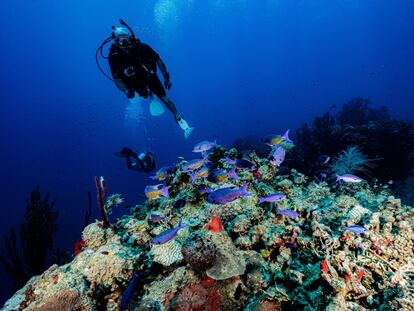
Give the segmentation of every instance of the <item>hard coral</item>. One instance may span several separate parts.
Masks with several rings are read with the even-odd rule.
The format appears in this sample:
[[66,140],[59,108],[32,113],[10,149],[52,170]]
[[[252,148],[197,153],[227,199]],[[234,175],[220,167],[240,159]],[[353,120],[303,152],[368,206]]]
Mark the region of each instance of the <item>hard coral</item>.
[[172,310],[177,311],[219,311],[221,303],[221,296],[216,286],[216,282],[210,278],[206,277],[201,282],[194,285],[190,285],[185,287],[181,289],[179,294],[177,298],[173,301],[172,306]]
[[186,240],[183,246],[182,251],[183,256],[185,261],[196,271],[200,272],[204,272],[208,269],[212,267],[215,262],[216,258],[216,249],[215,245],[200,232],[195,232]]
[[86,311],[93,310],[93,308],[88,301],[84,300],[80,294],[75,291],[67,289],[62,289],[54,295],[47,299],[43,305],[37,311],[48,311],[65,310],[69,310]]
[[224,233],[216,233],[211,235],[211,240],[214,244],[217,250],[217,257],[215,262],[213,266],[206,271],[207,275],[212,278],[216,280],[224,280],[236,276],[244,274],[246,267],[246,263],[244,259],[234,245],[229,237]]
[[182,247],[180,243],[175,240],[172,240],[168,242],[163,244],[158,245],[154,245],[151,250],[151,252],[154,257],[154,262],[156,262],[164,266],[169,266],[173,264],[182,260],[183,259],[182,252]]

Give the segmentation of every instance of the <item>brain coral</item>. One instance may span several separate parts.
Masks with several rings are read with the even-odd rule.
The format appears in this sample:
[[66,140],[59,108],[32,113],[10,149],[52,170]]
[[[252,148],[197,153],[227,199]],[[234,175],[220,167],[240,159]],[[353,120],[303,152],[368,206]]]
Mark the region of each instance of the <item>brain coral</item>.
[[164,266],[168,266],[172,265],[172,264],[182,260],[183,258],[181,250],[182,248],[180,244],[180,243],[175,240],[172,240],[168,242],[163,244],[158,245],[154,245],[151,250],[151,252],[154,257],[154,262],[156,262]]

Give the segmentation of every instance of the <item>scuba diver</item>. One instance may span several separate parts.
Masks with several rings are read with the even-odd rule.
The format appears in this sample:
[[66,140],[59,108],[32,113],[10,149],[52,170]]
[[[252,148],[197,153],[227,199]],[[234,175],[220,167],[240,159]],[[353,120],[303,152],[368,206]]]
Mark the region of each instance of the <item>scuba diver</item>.
[[[140,41],[135,35],[131,28],[120,18],[121,27],[112,26],[113,31],[112,35],[103,42],[96,52],[96,59],[99,69],[103,72],[105,76],[112,80],[115,84],[129,99],[133,99],[136,93],[145,98],[152,97],[154,93],[173,114],[175,120],[183,131],[187,139],[193,130],[178,112],[176,107],[166,93],[165,89],[170,90],[172,85],[166,66],[158,54],[148,45]],[[108,76],[102,71],[97,58],[99,51],[102,57],[108,60],[113,79]],[[102,51],[104,46],[112,40],[115,42],[110,47],[108,57],[104,56]],[[157,75],[157,66],[163,76],[164,87]]]
[[119,152],[114,153],[114,155],[121,157],[126,159],[127,166],[129,170],[135,170],[139,172],[143,172],[147,173],[153,171],[155,168],[155,161],[154,156],[150,151],[143,152],[138,155],[134,151],[127,147],[125,147]]

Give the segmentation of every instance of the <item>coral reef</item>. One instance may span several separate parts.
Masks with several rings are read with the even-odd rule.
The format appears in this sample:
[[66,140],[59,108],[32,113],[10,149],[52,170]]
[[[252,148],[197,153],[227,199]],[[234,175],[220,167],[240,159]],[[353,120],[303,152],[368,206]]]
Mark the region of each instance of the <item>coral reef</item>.
[[333,157],[349,147],[355,146],[366,155],[367,159],[376,159],[375,166],[370,169],[370,174],[384,182],[393,181],[402,181],[413,173],[414,165],[414,122],[391,118],[385,107],[374,108],[369,100],[358,97],[343,105],[341,109],[335,113],[334,106],[323,115],[314,119],[313,124],[303,124],[296,132],[296,151],[290,155],[290,165],[310,176],[318,175],[321,169],[326,169],[316,163],[319,155],[328,155]]
[[[414,225],[412,208],[395,197],[388,186],[365,181],[357,184],[330,184],[330,181],[316,182],[296,170],[278,166],[252,152],[243,157],[255,166],[237,168],[237,178],[228,178],[224,183],[218,184],[206,178],[196,178],[193,184],[182,166],[190,162],[177,163],[175,172],[163,182],[169,187],[169,196],[149,200],[106,227],[98,221],[84,228],[82,249],[70,263],[62,266],[55,265],[40,275],[33,278],[7,302],[2,310],[46,310],[60,301],[63,294],[69,296],[66,302],[82,310],[121,310],[121,302],[131,310],[374,310],[413,310]],[[228,159],[237,156],[238,150],[217,147],[210,154],[202,169],[228,171],[233,168]],[[215,205],[208,200],[209,193],[225,188],[238,189],[246,184],[248,196],[218,200]],[[184,200],[185,204],[175,207],[177,200]],[[284,199],[271,200],[276,194]],[[154,215],[163,221],[152,221]],[[295,151],[287,150],[288,155]]]

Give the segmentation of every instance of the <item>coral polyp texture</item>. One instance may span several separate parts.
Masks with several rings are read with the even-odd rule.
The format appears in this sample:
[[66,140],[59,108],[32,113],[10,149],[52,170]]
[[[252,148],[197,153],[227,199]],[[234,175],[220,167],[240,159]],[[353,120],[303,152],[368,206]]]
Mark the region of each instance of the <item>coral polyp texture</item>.
[[110,223],[108,219],[90,224],[83,230],[81,247],[72,261],[62,266],[54,265],[40,275],[34,277],[6,303],[2,310],[57,310],[56,305],[61,310],[121,310],[121,302],[130,310],[354,310],[414,310],[414,298],[413,209],[394,197],[389,188],[363,180],[357,183],[335,183],[334,178],[319,183],[293,169],[271,164],[271,159],[257,156],[254,152],[243,157],[251,164],[238,168],[222,182],[218,183],[201,174],[192,180],[189,176],[199,169],[231,171],[236,163],[248,163],[234,160],[239,151],[216,146],[202,162],[203,167],[189,171],[186,160],[177,164],[175,172],[164,181],[164,187],[169,186],[169,197],[161,196],[131,208],[131,214]]

